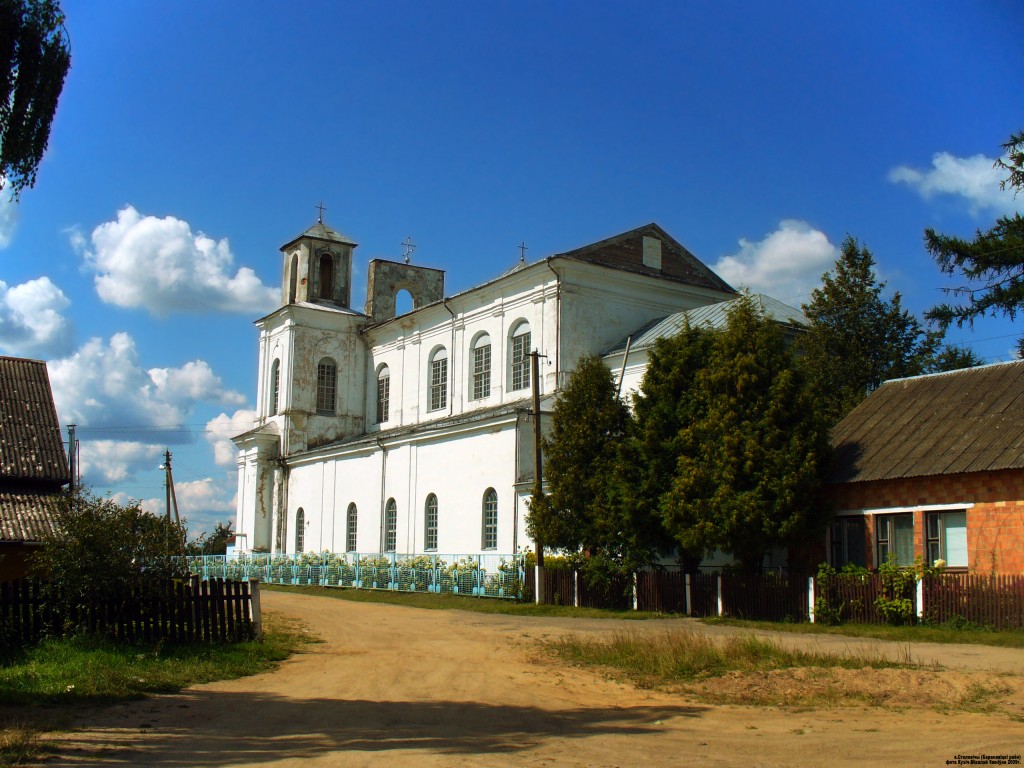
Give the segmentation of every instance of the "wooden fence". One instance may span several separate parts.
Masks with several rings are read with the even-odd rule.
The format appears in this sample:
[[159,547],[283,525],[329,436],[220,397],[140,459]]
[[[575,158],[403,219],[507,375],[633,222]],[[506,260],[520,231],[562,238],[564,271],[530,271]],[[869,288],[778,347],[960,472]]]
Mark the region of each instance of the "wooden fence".
[[[812,618],[815,598],[825,597],[828,605],[839,612],[842,622],[884,624],[886,619],[876,606],[876,599],[883,594],[881,577],[877,574],[858,576],[838,575],[825,580],[770,572],[752,576],[727,572],[686,574],[675,568],[639,572],[633,581],[621,578],[602,590],[588,586],[583,575],[568,569],[543,569],[543,582],[542,601],[548,604],[685,614],[697,617],[722,616],[755,620],[782,621],[806,621]],[[940,624],[957,619],[999,629],[1024,629],[1024,576],[988,576],[961,574],[929,575],[907,594],[913,606],[913,615],[926,622]],[[533,568],[526,569],[525,596],[535,595],[535,572]]]
[[161,589],[129,594],[122,599],[96,600],[61,613],[46,602],[43,583],[34,579],[0,583],[0,641],[10,644],[22,644],[36,642],[45,637],[57,637],[82,631],[127,642],[165,640],[180,643],[235,641],[261,637],[259,583],[218,579],[203,581],[197,576],[167,582]]

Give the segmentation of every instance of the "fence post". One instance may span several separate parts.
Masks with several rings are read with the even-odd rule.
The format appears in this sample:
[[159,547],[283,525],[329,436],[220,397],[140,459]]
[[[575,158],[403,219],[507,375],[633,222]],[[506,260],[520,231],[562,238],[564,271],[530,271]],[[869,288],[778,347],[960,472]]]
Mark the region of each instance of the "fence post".
[[924,578],[922,577],[916,584],[917,612],[917,617],[919,620],[924,618]]
[[538,565],[535,565],[535,604],[541,604],[544,602],[543,575],[544,570],[542,566]]
[[573,572],[573,579],[574,599],[573,603],[574,607],[579,608],[579,588],[578,571],[574,569]]
[[808,576],[808,615],[810,623],[815,623],[815,576]]
[[720,571],[717,575],[717,616],[720,617],[723,615],[723,602],[722,579],[722,575]]
[[250,579],[249,583],[250,589],[250,617],[252,624],[253,633],[256,640],[262,640],[262,634],[261,606],[260,599],[260,582],[256,579]]
[[638,579],[637,574],[635,571],[632,575],[632,609],[637,612],[638,609]]
[[684,577],[685,589],[685,612],[687,616],[692,615],[691,588],[691,576],[688,572]]

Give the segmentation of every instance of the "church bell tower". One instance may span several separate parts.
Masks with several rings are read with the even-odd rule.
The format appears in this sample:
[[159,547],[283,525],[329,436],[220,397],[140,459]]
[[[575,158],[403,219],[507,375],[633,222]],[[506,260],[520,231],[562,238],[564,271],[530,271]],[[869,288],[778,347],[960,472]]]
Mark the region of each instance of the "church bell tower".
[[353,249],[358,245],[346,236],[323,224],[322,213],[316,224],[281,247],[284,258],[282,289],[282,305],[301,303],[315,303],[349,309],[351,302],[351,265]]

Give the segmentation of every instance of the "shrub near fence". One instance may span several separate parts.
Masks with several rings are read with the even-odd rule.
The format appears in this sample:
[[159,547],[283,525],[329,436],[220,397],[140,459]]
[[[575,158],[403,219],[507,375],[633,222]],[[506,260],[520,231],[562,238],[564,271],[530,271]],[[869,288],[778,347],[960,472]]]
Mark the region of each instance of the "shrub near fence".
[[0,583],[0,639],[10,644],[34,643],[45,637],[58,637],[81,632],[105,636],[127,642],[164,640],[179,643],[237,641],[257,637],[260,633],[258,585],[217,579],[202,581],[196,576],[186,580],[167,582],[161,589],[130,593],[117,600],[98,598],[89,604],[71,609],[69,614],[61,615],[45,603],[43,583],[36,579]]

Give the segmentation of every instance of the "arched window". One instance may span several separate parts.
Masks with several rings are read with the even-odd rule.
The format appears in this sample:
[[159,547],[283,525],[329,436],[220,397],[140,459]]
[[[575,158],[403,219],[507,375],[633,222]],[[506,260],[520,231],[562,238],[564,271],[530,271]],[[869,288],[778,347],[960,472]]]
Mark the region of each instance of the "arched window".
[[498,500],[496,492],[493,488],[489,488],[485,493],[483,497],[482,512],[482,549],[497,549],[498,509]]
[[425,504],[425,523],[424,550],[436,550],[438,546],[438,503],[436,495],[432,493],[427,496]]
[[298,268],[298,259],[297,255],[293,255],[290,262],[289,274],[288,278],[289,282],[288,303],[295,303],[296,299],[297,276]]
[[476,400],[489,397],[491,385],[491,344],[490,337],[486,334],[482,334],[474,341],[472,351],[473,363],[471,387],[472,399]]
[[390,373],[387,365],[382,365],[377,376],[377,392],[376,423],[380,424],[388,421],[389,417],[390,383]]
[[302,553],[304,550],[304,536],[305,520],[304,511],[301,507],[296,511],[295,527],[295,549],[296,553]]
[[336,390],[336,364],[331,358],[322,358],[318,364],[317,377],[316,410],[319,415],[335,415]]
[[430,378],[428,396],[428,411],[438,410],[447,407],[448,389],[448,356],[446,348],[440,347],[435,350],[430,359]]
[[357,528],[358,516],[356,503],[352,502],[348,507],[346,519],[346,552],[357,552]]
[[387,501],[385,512],[384,552],[395,552],[397,544],[397,505],[393,497]]
[[319,297],[323,299],[331,299],[333,296],[333,280],[334,266],[332,254],[327,253],[320,255],[318,280],[319,286]]
[[510,342],[510,389],[514,391],[529,388],[530,384],[530,371],[531,331],[528,322],[524,321],[515,326]]
[[279,359],[275,359],[272,365],[270,381],[270,404],[269,415],[274,415],[278,413],[279,409],[280,364]]

